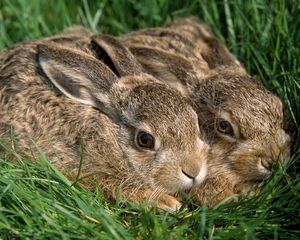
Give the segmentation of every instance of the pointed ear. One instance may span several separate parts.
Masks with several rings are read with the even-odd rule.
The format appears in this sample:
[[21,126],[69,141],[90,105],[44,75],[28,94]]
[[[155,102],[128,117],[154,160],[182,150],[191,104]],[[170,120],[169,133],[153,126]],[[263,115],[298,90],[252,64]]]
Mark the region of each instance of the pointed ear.
[[210,69],[213,69],[219,66],[225,66],[234,65],[238,64],[238,62],[223,44],[217,39],[213,37],[209,37],[211,38],[203,38],[204,41],[207,45],[209,47],[204,50],[206,51],[202,51],[201,54],[210,67]]
[[83,26],[78,25],[76,26],[72,26],[64,30],[60,35],[64,36],[73,37],[71,36],[78,37],[87,37],[91,35],[92,34],[90,30],[89,30]]
[[52,37],[50,37],[50,39],[55,38],[72,38],[72,40],[74,40],[80,38],[86,38],[91,36],[93,34],[88,29],[83,26],[77,25],[69,27],[62,32],[61,32],[57,34]]
[[137,75],[143,72],[141,66],[131,52],[119,41],[115,38],[111,36],[98,34],[93,36],[90,44],[91,50],[95,53],[97,58],[108,66],[116,75],[120,77],[130,75]]
[[189,17],[177,20],[165,26],[168,28],[173,29],[180,33],[184,36],[188,36],[188,37],[193,43],[196,46],[200,49],[202,57],[203,57],[211,69],[213,69],[219,66],[238,65],[240,64],[235,58],[235,57],[231,55],[227,48],[216,38],[208,26],[202,21],[195,17]]
[[142,65],[147,72],[157,78],[161,81],[178,90],[182,95],[187,96],[187,88],[197,82],[197,75],[192,64],[187,60],[183,57],[175,55],[164,50],[147,47],[137,46],[131,46],[130,50]]
[[38,62],[48,79],[52,82],[55,87],[61,91],[64,95],[77,102],[95,107],[96,108],[110,116],[112,115],[112,110],[110,106],[109,96],[108,96],[110,88],[114,82],[116,82],[117,78],[113,72],[102,63],[90,56],[82,52],[61,47],[54,44],[38,44],[37,49],[38,54],[37,56]]

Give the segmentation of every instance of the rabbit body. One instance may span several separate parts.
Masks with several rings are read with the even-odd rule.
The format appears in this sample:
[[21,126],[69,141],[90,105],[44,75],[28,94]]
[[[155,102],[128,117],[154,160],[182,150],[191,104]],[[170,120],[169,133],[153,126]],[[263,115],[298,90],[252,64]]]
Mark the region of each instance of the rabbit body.
[[156,202],[159,208],[174,211],[180,207],[180,202],[172,195],[181,190],[190,189],[193,185],[201,183],[206,175],[206,156],[208,152],[208,145],[201,140],[196,113],[178,91],[160,82],[150,75],[143,72],[142,68],[129,51],[115,38],[104,35],[81,37],[82,31],[72,30],[55,37],[17,44],[3,51],[0,56],[0,124],[1,138],[8,143],[13,138],[14,147],[38,158],[40,148],[54,165],[73,180],[77,174],[82,160],[81,181],[85,186],[93,187],[95,182],[101,186],[106,196],[116,198],[118,194],[122,198],[128,198],[136,202],[147,201],[151,204]]

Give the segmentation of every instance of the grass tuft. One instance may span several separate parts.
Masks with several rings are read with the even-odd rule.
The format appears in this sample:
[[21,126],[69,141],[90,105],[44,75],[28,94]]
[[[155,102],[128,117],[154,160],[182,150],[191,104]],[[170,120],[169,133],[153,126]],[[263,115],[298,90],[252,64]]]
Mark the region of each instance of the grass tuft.
[[[7,239],[182,239],[300,239],[300,179],[299,175],[300,161],[300,110],[299,106],[300,100],[300,2],[296,0],[287,1],[239,0],[182,0],[132,0],[128,1],[118,0],[111,1],[67,0],[56,1],[22,0],[1,0],[0,5],[0,48],[8,47],[16,42],[48,36],[63,30],[68,26],[82,24],[93,31],[119,35],[138,28],[159,26],[177,17],[197,15],[207,23],[218,37],[245,66],[248,71],[262,82],[269,89],[281,97],[290,113],[294,128],[294,143],[290,165],[286,168],[279,169],[269,181],[265,183],[261,193],[236,202],[220,204],[209,210],[206,206],[199,207],[190,202],[178,213],[172,214],[155,209],[148,210],[143,204],[137,206],[128,202],[120,204],[105,200],[100,188],[93,193],[70,182],[48,162],[47,157],[41,153],[40,161],[33,162],[2,146],[0,157],[0,239]],[[14,156],[17,160],[13,162],[9,156]]]

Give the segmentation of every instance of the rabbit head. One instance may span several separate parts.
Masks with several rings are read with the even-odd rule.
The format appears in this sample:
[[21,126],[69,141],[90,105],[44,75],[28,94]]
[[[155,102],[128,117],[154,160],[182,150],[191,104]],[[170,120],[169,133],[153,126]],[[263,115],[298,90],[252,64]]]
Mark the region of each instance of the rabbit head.
[[225,197],[237,193],[243,195],[252,190],[255,185],[269,177],[279,165],[285,165],[289,159],[291,143],[291,136],[285,131],[284,124],[285,118],[283,114],[283,106],[280,99],[265,89],[259,82],[244,74],[238,74],[229,70],[224,68],[221,74],[214,74],[195,86],[195,90],[191,96],[195,101],[194,109],[197,111],[200,127],[204,132],[211,147],[208,162],[208,176],[201,187],[193,187],[190,193],[197,204],[207,204],[212,207]]
[[195,106],[199,119],[200,128],[204,130],[208,140],[212,146],[210,165],[216,164],[216,166],[220,171],[214,168],[214,174],[230,171],[234,171],[240,177],[240,181],[252,181],[264,179],[270,176],[272,169],[278,162],[285,163],[289,159],[290,143],[290,138],[283,128],[283,107],[280,99],[265,89],[260,83],[248,76],[243,74],[241,75],[224,69],[221,74],[218,73],[208,77],[196,86],[191,96],[194,100]]
[[[12,50],[6,66],[0,70],[0,79],[7,83],[1,90],[1,125],[9,124],[13,129],[17,140],[22,147],[28,148],[30,142],[25,136],[34,140],[36,144],[46,152],[52,162],[61,170],[67,169],[74,177],[77,173],[81,154],[79,150],[81,139],[83,139],[83,161],[81,173],[82,178],[92,176],[103,189],[107,196],[115,197],[115,191],[119,189],[121,196],[139,202],[144,200],[157,201],[158,206],[164,209],[174,210],[181,205],[171,194],[191,187],[203,181],[206,175],[206,157],[209,147],[201,140],[196,113],[184,98],[174,89],[143,72],[141,67],[128,49],[113,37],[97,35],[92,37],[86,51],[57,43],[57,39],[31,43],[20,47],[24,51]],[[51,153],[52,146],[58,149],[61,162],[57,160],[57,155]],[[84,184],[89,185],[89,181],[84,179]],[[14,63],[18,67],[12,67]],[[18,89],[15,93],[12,89]]]
[[[279,163],[285,163],[289,159],[291,140],[289,134],[285,131],[284,127],[286,119],[283,113],[284,112],[283,105],[280,99],[270,92],[258,82],[249,76],[241,65],[221,42],[215,37],[207,26],[201,21],[194,17],[189,17],[169,24],[168,27],[182,33],[186,37],[197,46],[195,51],[200,51],[203,59],[207,62],[210,72],[205,79],[195,85],[192,98],[195,98],[196,105],[203,101],[203,116],[208,109],[212,110],[214,118],[214,123],[208,123],[203,125],[203,129],[208,130],[205,132],[214,145],[219,137],[228,137],[227,141],[239,141],[237,149],[232,152],[232,146],[229,148],[233,159],[243,159],[251,164],[248,169],[242,169],[243,162],[239,163],[239,167],[231,161],[231,163],[237,171],[244,171],[243,178],[250,180],[258,180],[270,175],[272,166],[280,160]],[[215,136],[209,136],[209,132]],[[214,131],[210,126],[214,126]],[[198,116],[202,114],[198,112]]]

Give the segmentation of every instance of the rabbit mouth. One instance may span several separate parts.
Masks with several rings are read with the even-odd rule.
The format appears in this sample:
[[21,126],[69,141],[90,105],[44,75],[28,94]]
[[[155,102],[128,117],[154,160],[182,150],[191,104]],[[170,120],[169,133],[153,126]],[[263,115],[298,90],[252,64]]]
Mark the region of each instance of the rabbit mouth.
[[181,190],[187,190],[191,188],[196,185],[198,185],[202,183],[206,177],[207,173],[207,168],[206,166],[202,166],[199,172],[196,177],[191,176],[183,170],[182,169],[180,174],[181,184]]
[[271,175],[273,164],[272,165],[273,160],[270,158],[259,158],[258,161],[258,169],[263,178],[267,178]]

